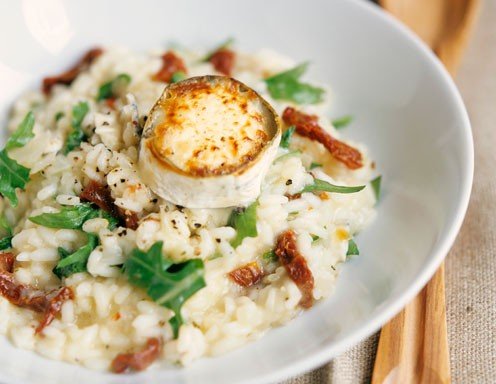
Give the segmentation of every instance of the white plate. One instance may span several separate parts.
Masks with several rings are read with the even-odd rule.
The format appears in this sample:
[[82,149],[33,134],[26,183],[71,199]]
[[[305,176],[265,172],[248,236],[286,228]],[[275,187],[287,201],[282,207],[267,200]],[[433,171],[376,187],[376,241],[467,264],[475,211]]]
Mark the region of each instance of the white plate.
[[383,176],[384,194],[378,208],[378,218],[358,239],[362,255],[346,265],[339,281],[336,293],[328,300],[317,305],[286,326],[272,331],[260,340],[225,356],[199,361],[187,368],[154,369],[137,375],[121,376],[93,372],[80,367],[53,361],[13,347],[3,339],[0,343],[0,381],[7,383],[131,383],[146,382],[181,383],[260,383],[277,381],[321,365],[374,332],[405,305],[430,278],[450,248],[461,225],[470,194],[473,169],[473,147],[470,126],[462,101],[451,79],[433,55],[408,31],[377,8],[364,1],[323,0],[177,1],[100,1],[25,0],[2,5],[0,16],[0,120],[5,121],[7,108],[21,92],[31,87],[38,87],[42,76],[65,68],[86,49],[93,45],[125,44],[137,49],[159,47],[172,40],[197,46],[212,45],[233,35],[241,49],[253,50],[262,47],[271,47],[302,61],[312,60],[312,78],[332,85],[335,95],[334,116],[351,112],[356,118],[346,134],[368,145]]

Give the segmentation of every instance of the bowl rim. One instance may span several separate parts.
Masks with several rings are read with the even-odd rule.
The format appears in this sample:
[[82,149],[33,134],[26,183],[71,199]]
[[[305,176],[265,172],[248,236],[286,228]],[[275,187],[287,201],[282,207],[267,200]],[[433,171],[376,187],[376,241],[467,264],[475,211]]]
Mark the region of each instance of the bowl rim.
[[447,87],[453,103],[460,114],[460,129],[464,137],[464,143],[465,157],[463,161],[466,166],[460,182],[460,193],[454,218],[450,223],[446,224],[445,235],[438,240],[437,247],[429,254],[431,256],[419,272],[417,277],[407,289],[395,297],[367,322],[338,341],[330,342],[325,346],[314,352],[310,352],[303,358],[298,359],[290,365],[267,374],[256,375],[240,382],[244,384],[253,384],[278,382],[315,369],[329,362],[334,358],[372,335],[397,314],[415,297],[431,278],[444,260],[454,243],[463,223],[470,199],[474,170],[474,144],[471,126],[468,114],[461,95],[452,78],[442,63],[426,44],[409,28],[377,5],[368,1],[358,0],[348,0],[350,5],[369,13],[378,18],[393,30],[412,43],[420,55],[430,63]]

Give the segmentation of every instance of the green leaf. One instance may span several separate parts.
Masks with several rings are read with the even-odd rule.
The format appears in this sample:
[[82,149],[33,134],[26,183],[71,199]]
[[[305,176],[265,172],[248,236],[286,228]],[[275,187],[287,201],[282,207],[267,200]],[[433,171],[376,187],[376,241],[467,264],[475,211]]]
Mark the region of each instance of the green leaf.
[[379,175],[370,182],[370,183],[375,195],[376,201],[378,201],[380,197],[381,191],[381,185],[382,177],[383,176]]
[[262,259],[268,263],[277,261],[278,258],[274,250],[269,250],[262,255]]
[[0,152],[0,193],[8,199],[13,207],[16,207],[18,203],[16,192],[16,188],[24,189],[26,184],[29,180],[30,169],[21,165],[9,157],[5,149]]
[[350,239],[348,243],[348,248],[346,256],[354,256],[359,255],[359,250],[357,246],[357,245],[353,239]]
[[58,213],[46,213],[36,216],[29,217],[29,220],[39,225],[51,228],[76,229],[81,229],[85,221],[99,217],[107,219],[109,222],[109,229],[112,230],[118,225],[118,219],[117,219],[107,212],[94,207],[89,203],[84,203],[74,206],[63,206]]
[[73,253],[71,253],[60,247],[58,249],[60,260],[54,268],[52,272],[60,278],[67,277],[75,273],[83,272],[87,272],[87,262],[91,252],[95,249],[98,244],[98,235],[87,233],[87,244],[83,246]]
[[312,242],[314,242],[320,239],[320,236],[316,235],[311,234],[313,235],[311,235],[312,239]]
[[10,224],[8,222],[6,218],[4,213],[3,212],[0,216],[0,229],[2,229],[4,234],[12,235],[12,228]]
[[60,120],[61,118],[65,116],[64,112],[60,111],[56,113],[54,119],[56,122]]
[[216,47],[216,48],[212,50],[204,56],[201,60],[203,62],[207,62],[212,58],[213,54],[222,49],[226,49],[230,47],[234,42],[234,38],[230,37],[227,39]]
[[86,136],[82,129],[81,125],[84,118],[89,110],[89,106],[87,102],[80,102],[72,108],[72,126],[73,130],[69,134],[66,140],[65,145],[62,152],[66,155],[71,151],[76,148],[80,146],[81,142],[85,140]]
[[0,228],[5,236],[0,240],[0,250],[3,250],[8,249],[12,247],[11,243],[12,237],[13,239],[12,233],[12,229],[5,216],[3,212],[0,216]]
[[296,126],[290,126],[288,129],[283,132],[281,138],[280,147],[285,148],[289,148],[291,138],[296,128],[294,127]]
[[118,227],[120,222],[119,219],[114,216],[110,213],[101,209],[95,209],[94,213],[90,214],[89,218],[88,219],[96,218],[97,217],[106,219],[108,222],[108,229],[111,231]]
[[309,169],[311,170],[319,167],[322,167],[322,164],[320,163],[312,162],[310,165]]
[[202,288],[206,286],[204,278],[204,264],[202,260],[198,259],[193,259],[182,263],[176,264],[171,260],[163,257],[162,252],[162,242],[155,242],[146,253],[138,249],[134,249],[124,266],[124,271],[130,283],[138,287],[145,289],[149,297],[158,304],[170,309],[175,313],[175,316],[170,322],[174,332],[176,338],[182,321],[180,310],[185,301]]
[[118,75],[112,80],[108,82],[103,84],[99,89],[97,96],[97,101],[101,101],[107,99],[117,96],[123,92],[131,82],[131,76],[125,73],[123,73]]
[[9,199],[12,206],[16,208],[18,201],[16,194],[16,188],[25,189],[25,185],[29,180],[30,169],[23,166],[13,159],[9,157],[7,151],[13,148],[18,148],[23,146],[34,137],[33,131],[34,121],[34,116],[32,112],[29,112],[18,126],[16,130],[7,141],[5,148],[0,153],[0,194]]
[[0,250],[3,250],[8,249],[12,247],[11,241],[13,237],[14,236],[6,236],[0,240]]
[[322,101],[322,96],[325,91],[321,88],[315,87],[309,84],[300,82],[299,78],[301,77],[308,67],[308,63],[304,63],[294,68],[265,79],[266,84],[271,97],[277,100],[287,100],[292,101],[298,104],[315,104]]
[[348,115],[332,120],[332,124],[334,127],[334,128],[338,130],[346,127],[352,122],[353,118],[351,115]]
[[186,78],[186,74],[182,71],[177,71],[173,73],[171,79],[171,83],[176,83],[185,79]]
[[327,192],[342,193],[353,193],[358,192],[364,189],[366,185],[358,186],[340,186],[331,184],[323,180],[318,179],[314,179],[314,184],[306,185],[300,193],[309,192],[313,192],[317,191],[321,192],[323,191]]
[[35,121],[34,114],[30,111],[12,134],[7,141],[5,148],[6,151],[9,151],[10,149],[22,147],[34,137],[33,129]]
[[231,245],[235,248],[241,244],[244,238],[249,237],[256,237],[258,234],[256,225],[256,221],[257,217],[256,214],[257,210],[258,202],[254,202],[246,208],[235,208],[232,212],[229,218],[227,225],[232,227],[232,228],[236,229],[236,237],[231,241]]

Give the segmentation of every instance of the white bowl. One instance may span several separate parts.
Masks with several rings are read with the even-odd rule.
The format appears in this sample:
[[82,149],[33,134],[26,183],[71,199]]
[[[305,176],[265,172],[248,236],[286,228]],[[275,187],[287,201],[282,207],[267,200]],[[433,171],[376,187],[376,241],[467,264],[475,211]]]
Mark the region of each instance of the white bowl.
[[197,46],[212,45],[232,35],[241,49],[252,50],[270,46],[301,61],[312,60],[311,77],[332,86],[335,94],[334,115],[352,113],[356,118],[346,134],[368,145],[383,177],[383,197],[378,207],[378,218],[357,240],[363,254],[345,266],[334,295],[283,327],[271,331],[260,340],[222,357],[204,359],[186,368],[153,369],[136,375],[120,376],[95,372],[76,366],[49,360],[29,352],[14,348],[4,338],[0,343],[0,383],[128,383],[151,382],[176,383],[260,383],[277,381],[321,365],[374,332],[404,306],[430,278],[450,248],[461,225],[470,195],[473,169],[473,147],[470,126],[461,98],[449,76],[438,61],[416,37],[394,20],[366,1],[318,0],[271,1],[265,0],[236,1],[220,0],[196,1],[100,1],[25,0],[4,5],[0,17],[0,117],[5,122],[7,109],[20,93],[32,87],[38,87],[43,76],[65,68],[88,47],[95,45],[125,44],[140,50],[160,46],[172,40]]

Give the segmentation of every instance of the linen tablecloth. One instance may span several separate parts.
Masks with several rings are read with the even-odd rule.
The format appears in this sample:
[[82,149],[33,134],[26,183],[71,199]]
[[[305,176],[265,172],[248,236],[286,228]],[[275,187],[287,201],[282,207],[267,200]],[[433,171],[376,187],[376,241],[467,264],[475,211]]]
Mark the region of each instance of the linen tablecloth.
[[[462,229],[446,260],[446,287],[447,319],[451,366],[452,382],[468,384],[496,383],[496,175],[496,0],[486,0],[482,6],[479,20],[457,76],[456,81],[467,107],[472,124],[475,146],[475,173],[471,200]],[[284,382],[284,384],[346,384],[369,383],[371,376],[378,339],[377,333],[319,369]]]

